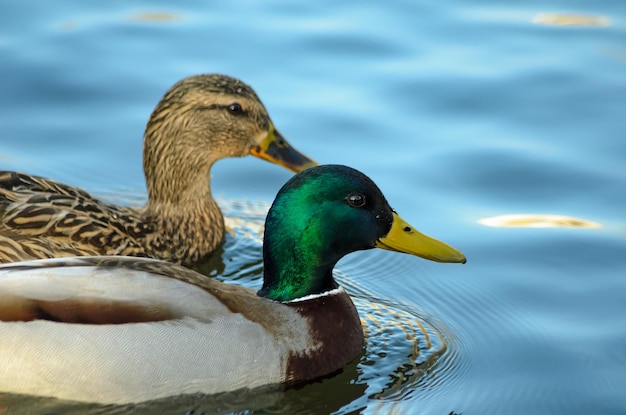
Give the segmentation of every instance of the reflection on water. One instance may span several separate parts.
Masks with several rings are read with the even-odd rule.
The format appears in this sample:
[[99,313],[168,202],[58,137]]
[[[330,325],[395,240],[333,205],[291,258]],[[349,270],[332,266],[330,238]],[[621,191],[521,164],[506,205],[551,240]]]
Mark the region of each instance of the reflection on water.
[[168,22],[179,21],[183,19],[182,15],[178,13],[152,11],[154,12],[139,12],[131,15],[126,18],[131,21],[142,22],[149,22],[153,23],[157,22]]
[[596,222],[578,218],[558,215],[530,214],[511,214],[479,219],[478,222],[483,225],[494,227],[515,227],[538,228],[568,227],[581,228],[600,228],[603,226]]
[[[160,11],[146,11],[144,12],[138,12],[123,16],[120,16],[119,20],[124,21],[142,23],[166,23],[179,22],[184,20],[183,14],[174,12]],[[65,20],[60,23],[59,26],[62,31],[68,31],[77,30],[87,25],[97,22],[101,23],[101,18],[90,15],[82,19],[77,19]]]
[[599,26],[603,27],[610,25],[609,19],[603,16],[580,15],[574,14],[560,14],[543,13],[536,15],[533,19],[533,23],[554,26],[586,26],[590,27]]

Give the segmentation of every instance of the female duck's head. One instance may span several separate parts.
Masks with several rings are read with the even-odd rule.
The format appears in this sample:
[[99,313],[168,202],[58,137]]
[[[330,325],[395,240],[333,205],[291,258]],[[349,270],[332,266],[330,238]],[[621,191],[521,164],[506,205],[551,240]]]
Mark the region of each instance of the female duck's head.
[[466,262],[463,254],[446,244],[418,232],[395,213],[375,183],[362,173],[349,167],[337,165],[323,165],[303,171],[287,182],[279,192],[266,218],[263,252],[264,256],[264,284],[258,295],[278,301],[291,301],[308,295],[319,294],[333,289],[337,286],[332,276],[332,270],[339,259],[351,252],[377,247],[411,254],[439,262]]

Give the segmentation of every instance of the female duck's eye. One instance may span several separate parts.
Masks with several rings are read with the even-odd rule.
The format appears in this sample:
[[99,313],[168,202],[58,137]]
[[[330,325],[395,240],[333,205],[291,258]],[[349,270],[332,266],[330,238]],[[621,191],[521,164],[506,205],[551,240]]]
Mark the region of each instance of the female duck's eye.
[[233,103],[227,106],[228,110],[231,114],[238,115],[242,113],[244,111],[239,103]]
[[366,202],[365,197],[365,195],[358,193],[354,193],[349,195],[346,199],[346,200],[350,206],[357,208],[364,206]]

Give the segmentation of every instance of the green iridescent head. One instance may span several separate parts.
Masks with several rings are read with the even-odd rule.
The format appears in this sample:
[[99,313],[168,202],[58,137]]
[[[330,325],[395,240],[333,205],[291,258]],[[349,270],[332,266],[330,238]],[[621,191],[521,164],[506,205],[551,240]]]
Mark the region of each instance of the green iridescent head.
[[391,208],[375,183],[358,171],[342,165],[323,165],[308,169],[296,175],[281,188],[266,218],[263,252],[264,258],[264,284],[258,295],[277,301],[289,301],[312,294],[319,294],[337,287],[332,275],[332,269],[339,260],[348,253],[376,247],[409,253],[442,262],[465,262],[464,256],[453,248],[418,232],[399,217]]

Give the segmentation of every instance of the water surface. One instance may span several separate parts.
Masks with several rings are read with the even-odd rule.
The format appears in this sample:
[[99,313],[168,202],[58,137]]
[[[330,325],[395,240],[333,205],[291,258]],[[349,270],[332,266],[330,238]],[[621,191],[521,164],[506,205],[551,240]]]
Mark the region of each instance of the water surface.
[[[437,3],[393,1],[338,4],[326,1],[300,4],[285,1],[209,3],[196,0],[178,6],[170,2],[94,2],[5,0],[0,7],[0,162],[4,168],[46,176],[82,187],[109,200],[141,205],[145,194],[141,162],[141,136],[149,113],[165,90],[180,78],[199,72],[220,72],[239,77],[255,87],[279,129],[294,145],[320,162],[346,164],[360,169],[376,181],[398,213],[421,230],[460,248],[468,258],[467,265],[442,265],[378,250],[353,254],[340,262],[336,277],[352,294],[371,335],[362,358],[335,377],[287,392],[182,397],[132,408],[101,407],[22,397],[0,396],[0,410],[9,413],[246,412],[264,413],[575,414],[626,414],[626,300],[626,141],[623,134],[626,103],[626,10],[620,1],[589,2],[556,0],[505,4],[491,0]],[[206,273],[228,281],[258,287],[262,268],[259,234],[265,210],[290,173],[254,158],[222,161],[213,170],[214,190],[236,229]],[[485,226],[478,221],[507,214],[561,215],[581,220],[556,222],[556,227]],[[594,221],[602,227],[564,226]],[[438,340],[426,348],[427,337]]]

